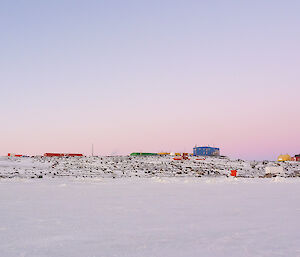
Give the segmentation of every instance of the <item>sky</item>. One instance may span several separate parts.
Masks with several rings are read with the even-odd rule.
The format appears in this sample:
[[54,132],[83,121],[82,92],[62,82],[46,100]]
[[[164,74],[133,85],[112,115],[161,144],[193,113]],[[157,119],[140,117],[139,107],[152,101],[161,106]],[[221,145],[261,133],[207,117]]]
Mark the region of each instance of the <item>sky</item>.
[[153,152],[163,151],[178,152],[192,152],[192,147],[206,145],[220,147],[222,154],[234,158],[253,160],[276,159],[277,155],[288,153],[292,155],[300,153],[300,32],[300,2],[289,0],[218,1],[164,0],[97,0],[53,0],[49,1],[31,0],[2,0],[0,4],[0,81],[1,91],[0,155],[5,155],[9,152],[33,155],[48,152],[79,152],[90,156],[92,143],[96,155],[119,155],[136,151]]

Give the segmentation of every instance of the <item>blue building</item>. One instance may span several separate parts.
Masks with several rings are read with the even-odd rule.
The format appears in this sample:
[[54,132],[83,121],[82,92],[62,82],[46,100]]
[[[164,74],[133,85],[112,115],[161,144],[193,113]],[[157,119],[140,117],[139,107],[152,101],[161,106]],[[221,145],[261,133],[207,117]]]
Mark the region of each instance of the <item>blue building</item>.
[[196,156],[220,156],[220,148],[210,147],[197,147],[197,146],[193,148],[193,155]]

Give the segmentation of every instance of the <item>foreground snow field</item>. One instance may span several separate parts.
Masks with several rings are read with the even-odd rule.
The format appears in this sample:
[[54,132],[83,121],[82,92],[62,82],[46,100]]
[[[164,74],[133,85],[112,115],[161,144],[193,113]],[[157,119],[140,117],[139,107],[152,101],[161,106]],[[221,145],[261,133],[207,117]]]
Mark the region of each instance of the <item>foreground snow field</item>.
[[300,256],[300,178],[247,179],[243,178],[176,178],[124,178],[114,179],[108,178],[94,179],[20,179],[0,180],[0,256],[9,257],[24,256],[33,257],[60,257],[123,256],[144,257],[169,257],[210,256],[214,257],[269,256]]

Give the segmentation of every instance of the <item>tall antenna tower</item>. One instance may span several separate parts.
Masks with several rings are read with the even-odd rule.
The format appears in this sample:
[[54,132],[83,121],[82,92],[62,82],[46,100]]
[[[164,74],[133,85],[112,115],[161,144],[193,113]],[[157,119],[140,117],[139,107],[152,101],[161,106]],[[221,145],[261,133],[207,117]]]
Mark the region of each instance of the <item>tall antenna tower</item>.
[[94,155],[94,145],[92,143],[92,158]]

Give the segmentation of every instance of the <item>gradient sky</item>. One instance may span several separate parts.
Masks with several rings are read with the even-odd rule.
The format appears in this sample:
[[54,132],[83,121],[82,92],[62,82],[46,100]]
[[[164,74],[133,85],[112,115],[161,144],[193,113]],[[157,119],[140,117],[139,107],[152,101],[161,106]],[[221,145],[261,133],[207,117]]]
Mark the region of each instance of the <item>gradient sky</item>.
[[0,155],[5,155],[9,152],[28,154],[41,154],[45,152],[81,152],[90,155],[93,142],[96,154],[127,154],[133,151],[182,151],[191,152],[194,145],[220,146],[222,154],[235,158],[256,159],[274,159],[280,153],[296,154],[300,152],[300,1],[282,0],[225,1],[127,0],[92,1],[60,0],[43,1],[37,0],[5,0],[0,2],[0,74],[1,98]]

